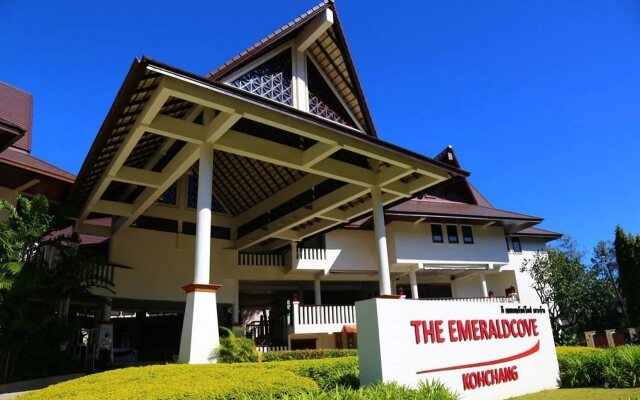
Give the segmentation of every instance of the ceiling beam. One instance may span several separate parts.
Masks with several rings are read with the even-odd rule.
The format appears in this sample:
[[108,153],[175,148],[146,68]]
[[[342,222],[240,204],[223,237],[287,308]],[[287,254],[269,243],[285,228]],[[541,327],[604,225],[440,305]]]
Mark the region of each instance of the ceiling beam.
[[324,143],[319,142],[303,152],[302,157],[302,166],[308,168],[313,166],[319,162],[327,158],[340,149],[340,146],[336,144],[332,144]]
[[29,181],[12,190],[17,193],[21,193],[31,188],[41,182],[40,181],[39,179],[33,179]]
[[[303,223],[309,220],[320,216],[331,210],[336,208],[343,204],[356,199],[368,193],[369,189],[351,185],[346,185],[310,203],[309,207],[302,208],[294,211],[289,214],[269,223],[264,229],[258,229],[237,240],[237,248],[242,249],[256,245],[265,240],[275,236],[279,233],[294,228]],[[333,223],[335,221],[328,221]]]
[[163,177],[161,173],[132,167],[122,166],[116,175],[112,177],[112,180],[129,184],[157,188],[163,183]]
[[113,201],[105,200],[99,200],[91,211],[102,214],[122,216],[127,217],[132,215],[134,211],[132,204]]
[[326,180],[326,177],[310,174],[308,174],[297,181],[258,203],[235,217],[235,225],[240,226],[292,198],[297,196],[319,184]]
[[99,181],[94,187],[85,204],[84,209],[80,212],[79,221],[83,222],[92,210],[110,184],[113,176],[117,174],[129,155],[144,133],[144,126],[151,123],[170,95],[169,91],[165,90],[165,85],[168,78],[162,78],[154,92],[139,115],[135,124],[130,128],[129,133],[121,144]]
[[296,38],[296,45],[295,43],[296,50],[301,52],[306,50],[314,42],[328,29],[334,24],[334,15],[331,9],[327,8],[322,13],[318,15],[310,22],[307,25]]

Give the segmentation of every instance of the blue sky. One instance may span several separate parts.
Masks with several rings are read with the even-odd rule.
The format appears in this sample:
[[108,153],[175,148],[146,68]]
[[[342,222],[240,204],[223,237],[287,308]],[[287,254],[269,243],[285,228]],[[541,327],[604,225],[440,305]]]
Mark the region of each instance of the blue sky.
[[[591,1],[444,1],[388,2],[337,0],[338,10],[380,138],[432,157],[451,143],[464,167],[472,172],[471,180],[497,207],[544,217],[544,227],[573,235],[587,251],[599,240],[611,238],[616,224],[640,234],[640,4],[631,0]],[[103,2],[76,1],[46,2],[29,0],[0,0],[0,80],[34,93],[34,154],[76,174],[134,57],[145,55],[196,73],[205,73],[314,5],[314,1],[283,0],[232,2],[115,1]]]

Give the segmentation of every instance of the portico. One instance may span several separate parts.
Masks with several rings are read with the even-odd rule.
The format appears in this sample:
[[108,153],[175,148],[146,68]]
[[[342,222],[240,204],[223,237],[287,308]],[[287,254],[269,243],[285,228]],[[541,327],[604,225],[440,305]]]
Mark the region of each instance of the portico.
[[[201,77],[145,58],[134,63],[83,167],[72,196],[79,208],[76,224],[78,232],[98,230],[116,240],[132,226],[151,225],[177,232],[179,242],[182,234],[195,233],[193,282],[175,282],[185,288],[187,301],[180,350],[180,361],[188,363],[210,362],[213,348],[217,347],[216,291],[221,288],[211,278],[211,272],[224,267],[213,262],[225,258],[212,253],[212,238],[224,240],[224,250],[262,255],[276,254],[296,243],[367,214],[373,214],[379,294],[391,294],[391,282],[383,208],[454,176],[464,176],[466,172],[376,139],[352,66],[346,66],[342,78],[350,81],[352,96],[343,97],[334,86],[329,96],[339,99],[340,121],[326,107],[320,115],[304,99],[314,99],[311,91],[322,85],[314,80],[325,79],[324,85],[330,85],[332,79],[326,69],[349,64],[333,16],[331,3],[309,16],[272,50],[267,49],[219,79]],[[239,87],[237,79],[291,50],[293,100],[282,101]],[[313,52],[329,29],[343,56],[342,65],[322,66]],[[180,191],[192,176],[197,176],[197,204],[194,210],[176,200],[169,207],[161,203]],[[314,281],[316,303],[322,303],[321,290],[324,271],[312,269],[292,271]],[[93,226],[86,221],[94,215],[113,216],[110,228]],[[233,318],[238,319],[236,303]]]

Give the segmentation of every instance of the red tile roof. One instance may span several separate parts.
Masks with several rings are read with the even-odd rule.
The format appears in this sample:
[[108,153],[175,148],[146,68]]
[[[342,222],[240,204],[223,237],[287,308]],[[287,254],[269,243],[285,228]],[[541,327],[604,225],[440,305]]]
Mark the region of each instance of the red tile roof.
[[31,94],[0,81],[0,118],[22,129],[25,133],[22,137],[15,142],[13,146],[29,152],[31,151],[32,138],[32,119],[33,99]]
[[72,183],[75,181],[75,175],[72,174],[44,161],[25,153],[11,147],[0,153],[0,163],[3,163],[51,177],[60,180]]

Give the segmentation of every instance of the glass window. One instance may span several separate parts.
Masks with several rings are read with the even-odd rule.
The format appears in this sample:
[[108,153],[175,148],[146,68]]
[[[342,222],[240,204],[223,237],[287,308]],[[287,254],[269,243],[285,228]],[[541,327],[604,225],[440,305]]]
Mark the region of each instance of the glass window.
[[512,245],[513,251],[518,253],[522,252],[522,248],[521,243],[519,238],[515,237],[513,237],[512,240]]
[[462,226],[461,228],[463,240],[463,243],[468,244],[474,244],[473,231],[471,226]]
[[449,243],[459,243],[459,238],[458,234],[457,225],[446,225],[448,240]]
[[432,224],[431,226],[432,240],[435,243],[443,243],[443,233],[442,226],[438,224]]

